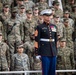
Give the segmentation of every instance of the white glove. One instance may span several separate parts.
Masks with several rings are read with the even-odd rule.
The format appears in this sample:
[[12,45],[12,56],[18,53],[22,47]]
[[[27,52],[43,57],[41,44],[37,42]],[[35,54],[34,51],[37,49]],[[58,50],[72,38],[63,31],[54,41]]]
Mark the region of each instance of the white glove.
[[40,59],[42,57],[39,55],[35,57],[37,58],[35,59]]

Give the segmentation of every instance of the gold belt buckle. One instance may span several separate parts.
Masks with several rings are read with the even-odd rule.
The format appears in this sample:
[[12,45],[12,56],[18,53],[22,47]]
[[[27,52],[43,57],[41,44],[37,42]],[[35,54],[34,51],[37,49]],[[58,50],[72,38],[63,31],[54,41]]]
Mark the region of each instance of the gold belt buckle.
[[52,42],[52,39],[49,39],[50,42]]

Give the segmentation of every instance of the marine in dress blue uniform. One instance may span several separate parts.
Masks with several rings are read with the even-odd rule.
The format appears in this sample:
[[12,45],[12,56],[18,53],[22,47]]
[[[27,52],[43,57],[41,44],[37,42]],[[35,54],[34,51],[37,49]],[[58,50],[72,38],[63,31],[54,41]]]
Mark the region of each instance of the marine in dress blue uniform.
[[43,15],[44,22],[41,24],[37,26],[35,33],[35,51],[36,55],[40,55],[41,56],[42,64],[42,75],[55,75],[56,66],[56,62],[57,50],[56,46],[57,44],[57,29],[56,25],[50,23],[50,21],[52,14],[52,10],[48,9],[41,11],[41,15]]

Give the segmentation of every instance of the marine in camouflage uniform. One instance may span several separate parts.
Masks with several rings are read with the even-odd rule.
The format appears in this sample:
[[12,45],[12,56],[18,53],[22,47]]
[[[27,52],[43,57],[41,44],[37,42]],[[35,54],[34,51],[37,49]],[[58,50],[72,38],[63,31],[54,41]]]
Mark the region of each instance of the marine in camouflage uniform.
[[33,12],[33,19],[36,20],[38,25],[41,25],[39,24],[43,23],[42,15],[41,15],[37,6],[35,6]]
[[66,32],[66,45],[71,49],[74,51],[74,45],[72,37],[72,34],[74,30],[69,24],[69,20],[68,19],[64,19],[64,23]]
[[[66,39],[61,38],[60,41],[60,46],[58,50],[57,59],[57,70],[70,70],[75,68],[74,54],[74,53],[70,48],[66,47]],[[59,73],[56,75],[72,75],[72,74],[68,72],[66,73]]]
[[30,40],[30,37],[31,33],[35,31],[35,27],[37,26],[37,22],[33,19],[32,18],[33,14],[32,13],[32,9],[31,11],[30,9],[26,11],[27,19],[25,20],[24,27],[24,40],[25,42]]
[[75,57],[74,55],[75,59],[76,62],[76,4],[72,6],[71,18],[74,20],[74,31],[72,36],[73,38],[74,45],[74,49]]
[[[70,48],[74,53],[74,54],[76,57],[75,49],[74,44],[75,46],[75,42],[73,42],[73,40],[72,35],[74,30],[68,23],[68,21],[66,22],[65,22],[64,26],[65,24],[66,33],[67,37],[66,35],[66,46]],[[74,58],[75,60],[75,56]]]
[[26,10],[25,11],[25,6],[24,5],[20,5],[19,11],[18,12],[16,16],[17,20],[21,21],[20,22],[20,29],[21,41],[24,42],[24,31],[23,28],[24,30],[23,26],[25,21],[27,17],[25,12]]
[[21,20],[23,23],[25,21],[27,17],[25,12],[26,10],[24,5],[21,5],[19,9],[19,11],[17,15],[17,18]]
[[24,3],[26,10],[32,9],[35,5],[36,4],[32,1],[26,0],[24,0]]
[[73,5],[72,7],[72,11],[70,15],[73,20],[74,20],[74,24],[76,24],[76,5]]
[[62,18],[60,19],[62,23],[64,20],[64,19],[68,19],[69,21],[69,25],[74,28],[74,23],[73,19],[70,18],[70,12],[68,10],[64,10],[64,13]]
[[[24,32],[25,37],[24,41],[25,39],[25,45],[24,43],[25,47],[25,51],[26,50],[25,52],[28,54],[30,62],[30,69],[33,70],[33,66],[31,65],[34,65],[34,42],[35,36],[34,35],[36,24],[35,20],[31,19],[33,18],[31,17],[30,16],[31,20],[28,19],[28,16],[27,17],[27,18],[24,24],[24,27],[25,31],[24,29],[25,34]],[[32,11],[30,10],[28,10],[26,11],[27,15],[31,16],[32,16]]]
[[49,7],[46,1],[44,0],[39,0],[38,4],[37,2],[36,5],[37,7],[38,5],[39,11],[41,11],[45,9],[49,8]]
[[[72,37],[73,37],[74,47],[74,51],[75,63],[76,61],[76,21],[75,22],[74,31]],[[76,68],[76,63],[75,65],[75,70]],[[76,18],[74,19],[76,20]]]
[[37,21],[39,20],[39,10],[37,6],[36,5],[33,9],[33,19]]
[[4,12],[0,13],[0,20],[3,24],[5,20],[10,18],[11,17],[11,13],[9,11],[9,5],[8,4],[4,4],[3,7],[3,11]]
[[2,41],[2,33],[0,31],[0,71],[9,71],[10,69],[10,53],[8,45]]
[[[30,65],[29,62],[29,58],[27,54],[23,53],[23,49],[24,51],[23,45],[19,45],[17,48],[17,50],[18,52],[12,56],[12,66],[11,67],[13,71],[25,71],[29,70]],[[15,74],[18,75],[24,75],[22,74]]]
[[[27,53],[28,57],[29,55],[30,66],[30,70],[41,70],[41,60],[40,59],[36,59],[35,52],[34,44],[35,42],[34,38],[35,40],[34,31],[31,31],[30,38],[30,40],[24,43],[24,45],[25,51],[23,52]],[[36,73],[38,74],[34,74],[37,75],[42,75],[40,73]]]
[[54,15],[53,19],[52,19],[51,23],[56,25],[57,27],[57,35],[58,37],[57,48],[60,46],[59,41],[59,39],[63,37],[64,38],[66,38],[66,32],[64,24],[61,22],[60,21],[60,16],[58,15]]
[[9,19],[5,22],[6,30],[6,39],[10,49],[11,55],[13,55],[16,51],[17,53],[16,49],[16,47],[20,42],[21,44],[21,40],[20,29],[20,23],[16,18],[16,13],[17,11],[15,7],[12,9],[12,15],[10,19]]
[[3,7],[3,12],[0,13],[0,21],[2,22],[4,31],[3,32],[4,37],[3,35],[3,37],[5,42],[6,42],[6,32],[5,34],[6,30],[5,32],[5,26],[4,22],[11,17],[11,13],[9,11],[9,5],[8,4],[4,4]]
[[39,25],[43,23],[43,18],[41,14],[39,14],[39,18],[37,22],[38,26]]
[[54,15],[53,21],[51,23],[56,25],[58,30],[58,38],[63,38],[61,37],[66,38],[66,34],[64,33],[66,33],[64,24],[61,22],[60,23],[60,19],[59,15]]
[[58,13],[61,18],[63,16],[63,12],[59,7],[60,3],[57,1],[53,1],[53,5],[55,9],[55,15],[58,15]]

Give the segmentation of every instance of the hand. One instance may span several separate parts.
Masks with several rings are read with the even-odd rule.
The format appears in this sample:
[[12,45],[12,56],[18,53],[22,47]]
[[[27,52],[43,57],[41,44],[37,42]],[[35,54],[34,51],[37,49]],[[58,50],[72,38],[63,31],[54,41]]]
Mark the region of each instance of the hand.
[[42,56],[38,55],[37,54],[36,59],[40,59],[41,57]]
[[10,69],[8,67],[8,71],[10,71]]

